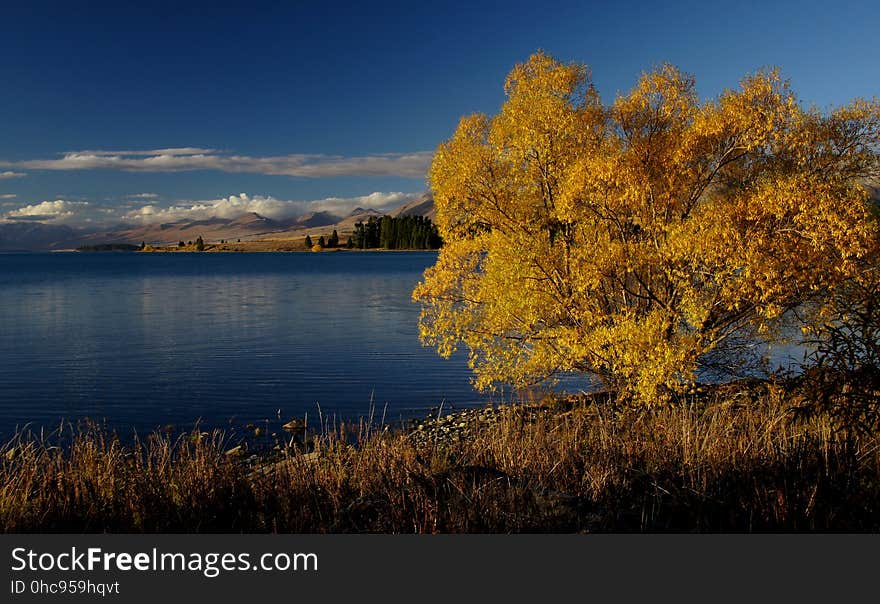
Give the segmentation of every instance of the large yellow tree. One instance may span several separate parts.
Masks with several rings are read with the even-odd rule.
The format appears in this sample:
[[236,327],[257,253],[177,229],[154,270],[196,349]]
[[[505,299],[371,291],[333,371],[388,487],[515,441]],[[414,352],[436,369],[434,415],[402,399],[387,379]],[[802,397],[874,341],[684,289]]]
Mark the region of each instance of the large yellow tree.
[[731,342],[774,334],[781,318],[820,300],[834,287],[856,274],[877,251],[877,226],[871,219],[865,179],[877,175],[880,134],[880,104],[859,100],[828,114],[802,107],[776,71],[757,72],[709,103],[698,100],[693,79],[667,64],[643,75],[634,88],[607,106],[601,102],[585,65],[561,63],[540,52],[511,71],[505,83],[506,101],[497,116],[473,115],[462,119],[453,137],[438,148],[429,173],[444,247],[413,295],[422,306],[420,331],[423,341],[447,356],[463,344],[468,349],[477,387],[486,389],[501,382],[524,386],[568,370],[592,375],[625,396],[644,401],[661,400],[692,382],[702,364],[726,351]]

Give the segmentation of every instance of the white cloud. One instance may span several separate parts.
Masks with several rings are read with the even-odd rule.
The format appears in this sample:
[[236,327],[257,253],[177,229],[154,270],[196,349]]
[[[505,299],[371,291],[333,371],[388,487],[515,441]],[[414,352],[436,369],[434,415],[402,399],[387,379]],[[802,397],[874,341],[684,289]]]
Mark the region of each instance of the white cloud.
[[59,200],[46,201],[36,204],[28,205],[6,213],[3,218],[17,220],[26,220],[56,222],[69,222],[88,219],[85,215],[91,205],[87,202]]
[[368,195],[346,198],[332,197],[306,202],[309,211],[325,211],[339,215],[347,215],[357,207],[381,210],[389,210],[417,198],[422,193],[382,192],[374,192]]
[[234,218],[249,212],[255,212],[270,218],[284,218],[289,216],[288,212],[289,208],[286,202],[270,197],[257,196],[251,197],[244,193],[220,199],[190,202],[167,207],[161,207],[151,204],[133,210],[125,214],[124,218],[143,223],[167,222],[184,219],[195,220],[203,220],[213,218]]
[[17,195],[15,194],[2,194],[1,196],[0,194],[0,199],[13,199],[17,197]]
[[25,173],[10,171],[4,171],[0,173],[0,180],[5,179],[9,179],[25,177],[26,175]]
[[137,172],[175,172],[201,170],[212,170],[233,173],[249,173],[317,178],[341,176],[389,176],[423,178],[426,174],[434,152],[424,151],[409,153],[387,153],[353,157],[307,154],[259,157],[226,154],[212,149],[192,148],[172,148],[146,151],[78,151],[66,153],[59,159],[28,160],[16,162],[0,162],[0,166],[34,170],[85,170],[104,169]]
[[141,193],[137,194],[127,195],[127,199],[155,199],[159,197],[159,195],[154,193]]
[[299,200],[282,200],[269,196],[253,196],[243,193],[219,199],[181,203],[168,207],[158,207],[152,204],[130,211],[123,216],[125,220],[141,223],[171,222],[184,219],[193,220],[205,220],[211,218],[235,218],[245,213],[254,212],[266,217],[277,220],[298,217],[311,212],[325,211],[340,216],[345,216],[358,207],[386,210],[391,209],[418,197],[421,193],[375,192],[368,195],[344,198],[332,197],[309,201]]
[[[330,197],[313,200],[283,200],[270,196],[239,194],[217,199],[193,201],[181,201],[168,207],[151,201],[145,204],[134,207],[129,203],[118,205],[95,204],[87,201],[72,201],[60,199],[22,206],[0,215],[0,221],[39,221],[69,224],[102,224],[108,226],[120,223],[149,224],[182,220],[205,220],[213,218],[232,219],[251,212],[276,220],[296,218],[312,212],[327,212],[339,216],[345,216],[358,207],[375,209],[380,211],[392,209],[419,197],[422,193],[374,192],[366,195],[350,197]],[[143,199],[150,200],[151,198],[139,195]]]
[[75,153],[97,155],[120,155],[143,156],[163,155],[178,156],[182,156],[200,154],[208,154],[217,152],[217,149],[193,147],[178,147],[174,148],[167,148],[148,150],[130,150],[112,151],[90,150],[68,152]]

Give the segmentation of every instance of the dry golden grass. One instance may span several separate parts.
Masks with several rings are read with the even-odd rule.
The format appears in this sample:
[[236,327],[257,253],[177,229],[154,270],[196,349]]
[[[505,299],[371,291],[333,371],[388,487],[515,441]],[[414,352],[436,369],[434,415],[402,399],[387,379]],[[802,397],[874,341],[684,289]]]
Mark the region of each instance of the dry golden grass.
[[328,432],[317,438],[315,454],[304,456],[292,453],[258,471],[224,453],[229,447],[221,433],[172,440],[162,435],[124,446],[101,430],[87,427],[65,436],[71,444],[59,449],[37,439],[20,436],[0,450],[0,529],[9,532],[427,532],[728,531],[877,531],[880,527],[880,444],[877,434],[840,432],[823,415],[805,418],[782,388],[766,385],[721,389],[705,400],[684,401],[675,406],[645,411],[617,408],[600,397],[551,407],[512,407],[473,438],[418,446],[406,434],[363,430],[354,446],[338,433]]

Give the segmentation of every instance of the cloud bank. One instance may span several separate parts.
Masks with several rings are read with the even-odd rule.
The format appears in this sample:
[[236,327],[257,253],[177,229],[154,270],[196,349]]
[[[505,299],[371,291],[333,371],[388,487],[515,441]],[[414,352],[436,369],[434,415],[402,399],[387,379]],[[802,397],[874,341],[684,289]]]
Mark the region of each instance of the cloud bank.
[[25,206],[9,212],[4,215],[5,219],[20,221],[37,221],[59,223],[75,222],[81,219],[86,219],[85,215],[90,208],[90,204],[86,202],[70,201],[58,199],[53,201],[44,201],[40,203]]
[[20,178],[26,176],[25,173],[10,171],[2,171],[0,174],[0,180],[7,179]]
[[[181,202],[168,206],[151,203],[132,209],[128,206],[102,205],[85,201],[72,201],[59,199],[23,206],[0,215],[0,221],[39,221],[57,224],[106,226],[124,223],[143,225],[184,220],[205,220],[213,218],[232,219],[251,212],[276,220],[292,219],[314,212],[325,212],[344,217],[357,207],[381,210],[389,210],[419,197],[423,193],[383,192],[374,192],[367,195],[351,197],[331,197],[314,200],[283,200],[272,196],[252,195],[244,193],[217,199]],[[155,198],[155,194],[138,194],[127,197],[148,200]]]
[[147,205],[128,212],[123,216],[124,220],[142,224],[183,220],[204,220],[212,218],[232,219],[247,213],[254,212],[268,218],[279,220],[294,218],[313,212],[327,212],[344,217],[358,207],[385,210],[391,209],[418,197],[422,193],[382,192],[375,192],[368,195],[346,198],[332,197],[315,200],[281,200],[271,196],[250,196],[246,192],[219,199],[181,203],[168,207],[160,207],[153,205]]
[[[137,151],[107,151],[95,150],[68,152],[57,159],[43,159],[8,162],[0,161],[0,167],[34,170],[96,170],[101,169],[134,172],[176,172],[205,170],[314,178],[348,176],[385,176],[423,178],[426,174],[433,155],[430,150],[410,153],[390,153],[351,157],[317,154],[297,154],[260,157],[228,154],[212,149],[191,147]],[[10,171],[1,174],[24,175]]]

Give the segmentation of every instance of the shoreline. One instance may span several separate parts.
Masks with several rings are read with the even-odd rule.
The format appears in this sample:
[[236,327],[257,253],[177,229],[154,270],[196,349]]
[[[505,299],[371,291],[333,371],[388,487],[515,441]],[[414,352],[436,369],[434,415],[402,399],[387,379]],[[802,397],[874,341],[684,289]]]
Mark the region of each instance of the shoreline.
[[[414,253],[439,252],[439,248],[435,249],[404,248],[400,249],[374,248],[361,249],[357,248],[325,248],[321,250],[301,249],[293,249],[288,246],[273,247],[269,246],[254,246],[260,249],[234,248],[219,248],[213,244],[206,244],[205,249],[200,251],[186,247],[168,246],[158,247],[148,246],[149,249],[130,251],[109,250],[105,251],[70,249],[44,250],[45,253],[120,254],[137,254],[196,253],[307,253],[314,254],[343,252],[348,253]],[[41,253],[41,251],[11,251],[2,253]]]
[[317,252],[312,250],[300,249],[206,249],[201,252],[185,249],[154,249],[147,251],[140,250],[136,251],[86,251],[73,248],[63,249],[35,250],[2,250],[0,254],[33,254],[37,253],[58,254],[68,254],[72,253],[85,254],[136,254],[145,253],[152,254],[175,253],[308,253],[316,254],[341,252],[368,253],[418,253],[439,252],[439,249],[419,249],[415,248],[399,249],[372,248],[368,249],[329,248]]
[[0,447],[0,482],[10,486],[0,494],[0,530],[7,532],[205,532],[280,533],[745,532],[879,531],[880,522],[880,430],[847,434],[835,428],[834,418],[819,410],[810,412],[802,395],[809,383],[756,381],[707,388],[685,396],[675,405],[640,409],[617,403],[609,393],[433,414],[399,430],[362,423],[331,427],[309,438],[304,426],[292,425],[306,437],[267,455],[249,455],[217,431],[192,433],[186,438],[159,434],[127,446],[94,429],[77,434],[67,454],[49,442],[17,440]]

